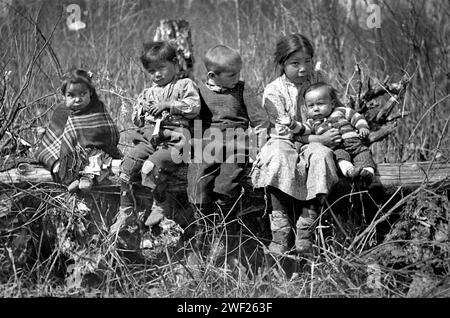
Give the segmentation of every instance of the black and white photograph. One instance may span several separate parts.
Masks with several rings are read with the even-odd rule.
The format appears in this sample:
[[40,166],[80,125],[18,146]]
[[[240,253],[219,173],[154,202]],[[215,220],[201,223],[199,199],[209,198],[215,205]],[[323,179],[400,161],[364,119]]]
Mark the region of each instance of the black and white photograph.
[[284,310],[296,310],[303,299],[423,299],[450,298],[450,1],[441,0],[0,0],[0,299],[44,299],[138,299],[163,301],[167,314],[278,313]]

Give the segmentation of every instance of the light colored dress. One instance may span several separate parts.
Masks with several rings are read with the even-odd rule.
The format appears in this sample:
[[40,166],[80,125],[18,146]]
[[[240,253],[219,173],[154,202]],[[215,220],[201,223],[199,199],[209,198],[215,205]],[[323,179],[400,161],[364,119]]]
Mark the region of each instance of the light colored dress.
[[270,124],[270,137],[267,143],[263,146],[254,163],[251,175],[253,186],[259,188],[270,186],[277,188],[283,192],[299,200],[308,200],[315,199],[318,194],[328,194],[332,187],[339,179],[334,161],[332,150],[319,143],[302,144],[294,141],[295,132],[298,131],[298,123],[306,122],[301,106],[304,102],[303,93],[309,84],[324,80],[321,73],[314,72],[309,82],[297,88],[284,74],[266,86],[263,96],[263,106],[267,113]]

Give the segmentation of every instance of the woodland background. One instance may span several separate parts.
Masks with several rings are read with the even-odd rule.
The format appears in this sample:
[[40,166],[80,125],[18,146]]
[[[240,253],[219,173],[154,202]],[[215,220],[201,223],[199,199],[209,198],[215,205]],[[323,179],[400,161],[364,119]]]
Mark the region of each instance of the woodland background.
[[[316,50],[316,58],[342,94],[344,101],[347,94],[356,94],[355,65],[360,65],[364,85],[370,77],[372,86],[389,75],[392,81],[398,81],[405,73],[413,78],[400,111],[410,111],[410,115],[402,121],[396,133],[385,144],[382,151],[376,151],[377,161],[397,162],[404,159],[406,150],[413,148],[427,159],[436,148],[450,113],[447,98],[450,90],[449,65],[450,3],[441,0],[377,1],[380,9],[380,28],[368,28],[370,1],[352,0],[311,1],[238,0],[121,1],[117,0],[87,1],[58,1],[50,0],[20,1],[3,1],[3,13],[0,19],[1,43],[1,75],[7,74],[7,95],[0,111],[7,112],[25,81],[28,65],[35,49],[45,43],[42,38],[36,39],[32,20],[36,22],[42,34],[51,41],[33,65],[30,81],[18,100],[21,105],[11,128],[33,144],[33,128],[46,125],[51,107],[62,97],[56,94],[60,82],[58,74],[72,67],[83,67],[92,71],[102,98],[106,101],[114,117],[123,129],[130,126],[129,112],[133,99],[149,83],[138,59],[143,41],[152,39],[161,19],[185,19],[190,23],[194,50],[194,77],[201,80],[206,75],[201,59],[208,48],[221,42],[240,50],[244,61],[242,77],[248,84],[262,92],[264,86],[276,76],[273,58],[275,43],[279,36],[292,32],[303,33],[313,40]],[[80,5],[81,19],[87,26],[79,31],[70,31],[66,24],[70,14],[65,9],[71,3]],[[439,149],[449,149],[449,138],[442,138]]]

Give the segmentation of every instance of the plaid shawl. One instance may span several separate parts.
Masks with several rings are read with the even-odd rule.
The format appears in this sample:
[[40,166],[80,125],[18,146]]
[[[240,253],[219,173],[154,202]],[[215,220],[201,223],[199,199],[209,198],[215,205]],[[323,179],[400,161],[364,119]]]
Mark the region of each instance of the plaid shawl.
[[42,163],[51,171],[54,164],[59,160],[60,164],[58,175],[54,177],[59,181],[70,182],[86,163],[89,149],[100,149],[115,158],[120,158],[121,154],[117,146],[119,139],[119,133],[116,125],[106,110],[104,104],[100,101],[92,101],[85,111],[77,112],[73,112],[63,104],[58,105],[54,112],[41,144],[36,154],[37,160]]

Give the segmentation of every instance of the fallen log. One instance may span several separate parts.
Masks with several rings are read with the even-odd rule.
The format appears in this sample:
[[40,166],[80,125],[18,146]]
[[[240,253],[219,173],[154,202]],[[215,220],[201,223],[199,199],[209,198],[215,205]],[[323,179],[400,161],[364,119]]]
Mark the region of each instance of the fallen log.
[[[416,188],[424,184],[428,185],[450,181],[450,163],[426,162],[407,162],[403,163],[386,163],[378,164],[375,180],[372,186],[381,186],[386,189],[399,187]],[[27,183],[31,184],[46,183],[53,182],[51,174],[48,170],[37,164],[21,163],[17,168],[11,169],[0,173],[0,183],[13,184]],[[179,170],[172,180],[169,182],[168,191],[173,192],[181,191],[186,188],[187,180],[186,181],[187,166],[185,163]],[[112,160],[112,171],[116,177],[119,170],[120,160]],[[251,167],[248,167],[246,173],[249,174]]]

